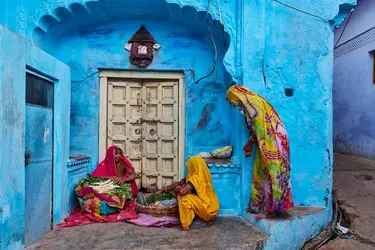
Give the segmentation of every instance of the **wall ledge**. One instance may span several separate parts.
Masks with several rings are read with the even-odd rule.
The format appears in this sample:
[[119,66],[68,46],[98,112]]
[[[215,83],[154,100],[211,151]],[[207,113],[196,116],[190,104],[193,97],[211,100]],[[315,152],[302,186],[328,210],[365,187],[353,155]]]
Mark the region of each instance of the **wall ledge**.
[[69,172],[77,171],[83,169],[87,170],[87,163],[89,163],[91,162],[91,158],[86,156],[80,156],[78,157],[70,157],[67,163],[68,171]]
[[203,159],[205,160],[209,168],[240,168],[240,164],[236,162],[234,162],[230,159],[222,159],[208,158]]

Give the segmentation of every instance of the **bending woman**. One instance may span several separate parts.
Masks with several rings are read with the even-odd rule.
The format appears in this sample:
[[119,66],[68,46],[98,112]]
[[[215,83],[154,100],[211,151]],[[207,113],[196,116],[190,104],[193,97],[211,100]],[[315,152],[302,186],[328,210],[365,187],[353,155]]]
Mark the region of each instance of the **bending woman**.
[[187,167],[188,173],[186,178],[179,182],[173,184],[162,189],[158,193],[174,190],[177,196],[181,226],[184,230],[188,230],[194,219],[201,219],[206,222],[212,221],[217,215],[219,211],[219,203],[212,184],[211,176],[206,163],[200,156],[193,156],[187,162]]
[[243,149],[246,157],[251,156],[253,144],[257,144],[251,189],[251,199],[247,211],[255,213],[255,219],[261,219],[278,213],[282,213],[293,210],[294,205],[291,194],[290,173],[291,168],[290,163],[290,156],[289,143],[286,130],[279,116],[271,105],[262,97],[241,86],[236,85],[229,88],[227,92],[227,100],[238,109],[245,117],[247,126],[251,135],[250,139]]
[[125,183],[130,183],[133,198],[137,197],[138,191],[139,191],[136,182],[135,183],[136,176],[133,165],[131,163],[125,156],[122,150],[116,146],[111,146],[107,151],[105,159],[99,164],[92,174],[93,177],[98,177],[111,179],[117,184],[121,186]]

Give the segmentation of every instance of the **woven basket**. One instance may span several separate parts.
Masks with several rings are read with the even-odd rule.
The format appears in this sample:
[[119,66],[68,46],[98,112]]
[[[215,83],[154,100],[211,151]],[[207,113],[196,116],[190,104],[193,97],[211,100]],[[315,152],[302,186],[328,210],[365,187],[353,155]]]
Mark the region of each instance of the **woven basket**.
[[135,209],[138,213],[142,213],[150,215],[155,217],[172,216],[177,216],[178,214],[178,205],[168,206],[153,207],[145,206],[140,204],[135,201],[134,203],[135,205]]

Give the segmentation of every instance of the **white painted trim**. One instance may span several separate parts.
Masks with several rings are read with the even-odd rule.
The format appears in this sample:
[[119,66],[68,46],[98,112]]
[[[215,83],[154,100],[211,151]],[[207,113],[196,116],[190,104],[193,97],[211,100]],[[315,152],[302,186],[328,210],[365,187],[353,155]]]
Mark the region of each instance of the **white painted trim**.
[[[107,78],[148,79],[174,79],[179,81],[179,132],[178,130],[179,137],[178,174],[177,179],[180,180],[184,177],[184,170],[185,162],[184,164],[185,140],[185,108],[184,85],[184,72],[171,72],[139,71],[131,71],[109,70],[100,70],[99,77],[100,75],[100,112],[99,135],[99,161],[101,161],[105,156],[107,144],[107,137],[106,133],[107,119],[107,103],[108,85]],[[105,144],[105,147],[101,146]]]
[[182,78],[179,78],[179,93],[178,98],[179,108],[179,158],[178,160],[179,164],[178,175],[177,179],[180,180],[185,177],[184,176],[184,168],[185,164],[184,160],[185,144],[185,111],[184,82],[184,77],[182,73]]
[[43,79],[53,84],[56,84],[57,79],[55,79],[51,77],[44,75],[41,74],[37,72],[30,69],[26,68],[26,73],[28,73]]
[[106,147],[102,147],[101,145],[107,145],[107,133],[106,129],[107,125],[107,108],[108,88],[107,77],[104,77],[100,75],[100,87],[99,85],[100,91],[100,95],[99,97],[100,101],[100,105],[99,118],[100,116],[99,123],[99,162],[103,160],[105,158],[106,152]]
[[101,70],[99,75],[102,77],[127,78],[151,79],[184,79],[184,77],[183,72],[169,72],[141,71],[129,71],[109,70]]

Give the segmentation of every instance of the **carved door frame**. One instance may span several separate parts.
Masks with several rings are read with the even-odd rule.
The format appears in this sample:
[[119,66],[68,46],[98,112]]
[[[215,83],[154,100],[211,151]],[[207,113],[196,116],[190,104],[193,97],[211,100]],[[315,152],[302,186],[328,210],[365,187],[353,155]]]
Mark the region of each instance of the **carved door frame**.
[[184,170],[185,162],[184,164],[185,140],[185,107],[184,84],[184,72],[154,72],[150,71],[108,70],[104,69],[99,72],[100,84],[100,88],[99,131],[99,161],[105,158],[107,143],[107,112],[108,90],[108,78],[118,78],[152,80],[177,80],[178,82],[178,131],[178,173],[177,180],[184,178]]

